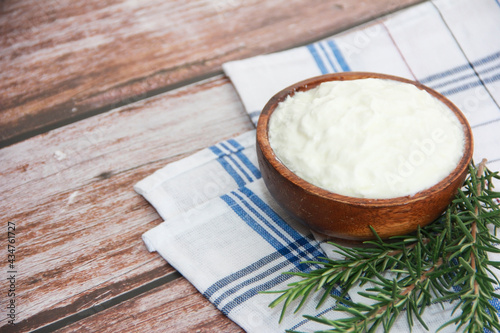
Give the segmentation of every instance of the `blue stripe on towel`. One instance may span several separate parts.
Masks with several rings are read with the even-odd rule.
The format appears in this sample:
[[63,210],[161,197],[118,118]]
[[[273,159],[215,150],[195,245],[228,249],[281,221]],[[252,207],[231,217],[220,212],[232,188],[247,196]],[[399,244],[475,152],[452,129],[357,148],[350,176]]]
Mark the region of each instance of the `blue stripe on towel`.
[[246,178],[247,178],[248,182],[252,182],[253,180],[243,167],[242,167],[238,161],[236,161],[232,155],[228,155],[225,157],[232,161],[233,163],[243,174]]
[[483,85],[483,83],[479,80],[477,80],[477,81],[464,84],[457,87],[451,88],[447,90],[439,90],[440,93],[446,96],[454,94],[460,92],[476,87]]
[[[226,195],[221,196],[222,200],[249,226],[268,242],[276,251],[248,266],[219,280],[208,288],[204,293],[205,297],[209,298],[224,314],[228,314],[233,309],[261,291],[270,289],[292,277],[291,275],[276,274],[280,271],[310,271],[312,265],[300,263],[305,260],[317,260],[317,256],[325,256],[319,249],[319,245],[315,246],[311,243],[312,239],[303,236],[288,225],[276,212],[249,189],[243,187]],[[290,264],[295,268],[289,268]]]
[[[281,254],[291,262],[295,264],[296,268],[303,269],[306,267],[300,265],[300,259],[296,255],[292,255],[290,250],[286,248],[284,244],[271,235],[263,226],[248,213],[246,212],[244,208],[228,195],[224,195],[220,198],[225,201],[230,207],[242,220],[262,237],[273,247]],[[232,192],[233,195],[236,192]]]
[[[294,241],[299,242],[300,245],[303,246],[307,253],[299,252],[301,256],[314,260],[317,260],[317,257],[324,255],[318,248],[311,244],[309,240],[303,236],[294,229],[285,221],[266,203],[259,197],[247,188],[243,188],[239,190],[244,194],[263,212],[270,218],[271,218],[274,224],[275,224],[289,235],[291,236]],[[254,212],[264,223],[269,225],[274,230],[274,225],[270,224],[268,220],[264,217],[259,214]],[[278,230],[274,231],[285,241],[289,241],[289,239]]]
[[244,149],[244,147],[238,142],[234,139],[230,139],[228,140],[227,141],[227,142],[237,149],[239,151]]
[[496,81],[500,80],[500,74],[497,74],[491,77],[487,78],[484,79],[485,84],[486,83],[492,83]]
[[[494,74],[490,77],[485,78],[484,76],[489,73],[496,71],[500,66],[498,62],[500,59],[500,52],[496,52],[492,54],[467,64],[457,66],[441,72],[427,76],[418,80],[420,83],[425,84],[432,88],[437,90],[445,95],[450,95],[477,87],[483,85],[483,83],[491,83],[500,80],[500,74]],[[434,82],[448,78],[448,80],[440,82]],[[489,65],[490,67],[484,68]]]
[[[251,215],[245,212],[245,213],[251,220],[245,221],[258,225],[260,235],[279,252],[281,253],[301,271],[307,270],[307,265],[302,264],[299,262],[306,260],[313,260],[316,258],[309,247],[304,253],[298,246],[292,243],[297,242],[302,247],[305,245],[310,244],[310,241],[306,238],[294,231],[298,236],[296,237],[290,238],[283,234],[277,226],[281,228],[283,223],[290,227],[276,214],[276,220],[272,220],[276,223],[272,223],[258,212],[249,202],[235,192],[231,193],[240,201],[243,206],[239,205],[240,209],[244,207],[249,211],[256,216],[258,220],[254,219]],[[270,229],[278,238],[274,236],[263,227],[265,226]],[[243,193],[250,190],[243,188],[238,191]],[[291,249],[297,253],[297,255],[293,254],[290,250]],[[319,251],[315,254],[322,255]],[[283,222],[279,223],[279,219]]]
[[499,64],[492,66],[492,67],[481,70],[478,71],[479,74],[484,74],[489,73],[500,68],[500,62]]
[[264,257],[244,268],[223,278],[219,280],[208,288],[203,293],[205,297],[210,298],[217,291],[231,283],[253,273],[262,267],[278,259],[282,259],[284,257],[278,252],[272,252],[272,253]]
[[419,82],[423,84],[427,84],[433,81],[443,78],[468,70],[472,70],[472,68],[469,64],[465,64],[465,65],[458,66],[439,73],[433,74],[424,78],[418,80]]
[[[272,262],[284,258],[282,254],[276,251],[252,264],[242,269],[219,280],[208,288],[203,294],[203,295],[211,300],[217,307],[230,296],[236,293],[245,287],[253,284],[264,279],[269,276],[281,271],[285,271],[290,264],[290,260],[285,260],[275,263]],[[239,280],[243,281],[226,290],[214,299],[212,299],[216,292],[225,288],[232,283]],[[269,268],[258,274],[254,274],[268,264]],[[293,269],[291,270],[295,271],[298,269]]]
[[[304,319],[289,329],[290,331],[294,331],[310,321],[309,319]],[[324,310],[316,314],[314,317],[318,318],[331,311],[333,311],[336,307],[336,303],[335,305]],[[342,294],[335,289],[333,293],[338,296],[339,296]]]
[[[278,226],[285,231],[290,235],[292,239],[296,241],[304,237],[294,229],[285,221],[266,203],[262,199],[256,195],[250,190],[247,188],[243,188],[239,191],[244,194],[261,210]],[[264,220],[264,223],[268,223],[267,220]],[[286,238],[283,239],[286,240]]]
[[484,57],[480,59],[473,62],[472,63],[473,66],[476,67],[489,63],[495,60],[500,58],[500,51]]
[[325,49],[322,43],[318,43],[317,45],[319,46],[326,57],[332,69],[332,72],[338,72],[338,71],[333,61],[330,57],[329,55]]
[[216,156],[221,157],[225,156],[226,154],[216,146],[214,145],[215,146],[210,146],[209,148]]
[[319,55],[313,43],[309,45],[306,46],[313,57],[316,63],[322,74],[327,74],[328,72],[323,61]]
[[240,151],[236,153],[236,155],[247,167],[252,173],[255,177],[255,179],[260,179],[261,177],[261,173],[259,169],[254,165],[242,151]]
[[237,306],[241,304],[256,295],[260,292],[268,290],[285,281],[291,278],[291,275],[280,274],[274,278],[268,281],[258,285],[255,287],[236,297],[231,301],[227,303],[224,307],[220,308],[221,312],[227,315]]
[[[330,55],[325,48],[323,44],[325,42],[320,42],[306,46],[313,57],[316,63],[322,74],[325,74],[339,71],[333,60]],[[340,67],[341,71],[349,71],[351,70],[346,60],[334,40],[330,40],[325,43],[330,49],[336,61]],[[331,68],[331,70],[328,69],[321,56],[318,51],[320,51],[328,61]]]
[[351,70],[346,61],[343,55],[337,45],[333,40],[330,40],[326,43],[328,43],[328,45],[332,51],[336,58],[343,71],[349,71]]
[[238,145],[240,147],[236,147],[233,145],[232,144],[229,148],[228,145],[226,143],[228,143],[230,141],[226,141],[226,142],[225,144],[224,142],[220,142],[219,145],[229,152],[229,154],[231,154],[239,151],[245,148],[242,147],[244,146]]
[[254,165],[242,151],[244,150],[244,147],[239,144],[236,140],[232,139],[231,139],[227,141],[227,142],[237,149],[236,155],[243,163],[252,173],[255,177],[256,179],[260,179],[261,177],[261,173],[259,169]]
[[221,165],[235,181],[239,187],[246,185],[245,181],[236,171],[225,159],[225,155],[220,149],[215,146],[210,146],[212,147],[209,147],[212,152],[218,156],[217,160]]
[[500,52],[496,52],[492,54],[472,62],[471,64],[466,64],[455,67],[426,77],[418,80],[421,84],[426,84],[432,81],[450,76],[464,71],[469,70],[473,71],[473,67],[478,67],[483,66],[492,62],[500,58]]
[[221,303],[230,296],[236,293],[245,287],[253,284],[259,281],[263,280],[269,276],[273,275],[275,273],[280,272],[286,270],[287,266],[290,264],[288,260],[285,260],[256,275],[247,276],[249,278],[240,283],[230,288],[225,291],[219,296],[214,300],[212,302],[215,306],[219,307]]
[[[226,143],[222,142],[208,148],[218,157],[218,161],[236,182],[239,187],[241,187],[257,179],[261,178],[260,170],[253,164],[243,152],[245,148],[234,139],[229,139]],[[234,168],[235,166],[240,172],[239,174]],[[247,179],[245,181],[240,174],[241,174]]]

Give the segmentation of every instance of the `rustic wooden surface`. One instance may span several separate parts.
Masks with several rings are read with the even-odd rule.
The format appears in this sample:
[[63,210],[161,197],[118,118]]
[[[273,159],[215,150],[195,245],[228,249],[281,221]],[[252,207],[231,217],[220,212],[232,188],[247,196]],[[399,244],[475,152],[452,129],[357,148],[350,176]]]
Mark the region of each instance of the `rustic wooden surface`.
[[242,330],[222,315],[156,253],[148,253],[139,236],[162,221],[155,210],[132,189],[135,183],[165,165],[219,141],[249,130],[252,126],[230,82],[221,74],[220,65],[226,61],[301,45],[418,1],[410,0],[365,2],[344,0],[306,2],[277,0],[244,2],[235,0],[187,2],[165,1],[60,1],[4,0],[0,5],[0,147],[0,207],[1,222],[16,221],[16,263],[19,271],[16,293],[18,309],[15,327],[7,326],[5,297],[0,297],[0,331],[22,332],[40,330],[120,331],[124,328],[137,331],[238,332]]
[[182,277],[170,283],[162,286],[109,309],[100,312],[94,316],[84,319],[60,329],[56,332],[160,332],[211,332],[215,333],[224,332],[244,332],[239,326],[228,320],[187,281]]
[[2,92],[0,114],[0,144],[5,145],[75,120],[112,109],[179,86],[209,74],[219,72],[222,63],[231,60],[279,50],[312,41],[380,15],[419,1],[417,0],[389,0],[367,1],[337,0],[333,1],[265,0],[173,1],[89,0],[68,1],[6,0],[1,3],[0,28],[0,88]]
[[[28,330],[57,321],[75,312],[83,311],[173,271],[157,254],[148,253],[141,239],[141,234],[162,221],[151,206],[133,191],[134,184],[164,165],[211,144],[249,130],[252,126],[242,108],[234,90],[225,77],[218,76],[212,79],[129,105],[95,117],[89,118],[0,150],[3,171],[0,177],[0,211],[8,213],[7,220],[18,221],[19,247],[17,255],[20,259],[19,266],[23,273],[18,295],[23,312],[19,314],[18,329]],[[191,107],[196,100],[201,101],[195,110]],[[0,323],[7,322],[2,315]]]

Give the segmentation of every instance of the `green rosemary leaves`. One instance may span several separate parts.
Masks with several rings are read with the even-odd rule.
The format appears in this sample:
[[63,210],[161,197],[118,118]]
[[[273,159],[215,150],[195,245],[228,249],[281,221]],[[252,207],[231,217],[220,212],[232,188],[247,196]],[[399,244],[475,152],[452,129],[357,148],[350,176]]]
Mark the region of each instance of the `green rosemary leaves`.
[[[322,267],[306,273],[298,272],[285,272],[302,278],[288,285],[288,289],[271,292],[281,294],[269,306],[274,307],[283,302],[281,318],[286,315],[287,309],[294,304],[295,311],[299,311],[312,293],[323,293],[318,306],[334,298],[337,302],[336,310],[347,313],[345,319],[335,320],[305,315],[309,319],[331,327],[321,332],[372,332],[381,327],[388,332],[399,315],[405,315],[411,328],[416,320],[427,328],[422,316],[427,306],[437,302],[449,301],[454,305],[453,318],[441,327],[454,324],[456,328],[467,332],[500,331],[500,323],[496,310],[490,302],[494,298],[500,298],[493,288],[500,283],[492,269],[500,269],[500,262],[489,260],[488,253],[500,253],[500,241],[496,236],[496,228],[500,226],[499,192],[493,191],[492,178],[500,179],[498,172],[492,172],[485,167],[485,160],[477,167],[471,165],[464,186],[445,213],[431,224],[411,235],[395,237],[388,241],[379,239],[368,242],[370,247],[349,248],[331,243],[345,259],[339,260],[324,258],[317,262]],[[351,288],[368,282],[373,286],[358,294],[369,299],[371,304],[357,303],[345,297]],[[333,295],[332,290],[339,285],[345,294],[339,296]]]

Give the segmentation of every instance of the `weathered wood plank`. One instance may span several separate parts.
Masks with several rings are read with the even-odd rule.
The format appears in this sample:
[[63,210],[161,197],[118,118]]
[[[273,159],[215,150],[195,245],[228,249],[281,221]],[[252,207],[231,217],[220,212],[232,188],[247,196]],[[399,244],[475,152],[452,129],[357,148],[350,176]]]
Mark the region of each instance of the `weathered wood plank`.
[[336,0],[326,1],[273,0],[167,1],[102,0],[52,1],[20,0],[2,2],[0,20],[0,147],[60,125],[159,93],[185,81],[219,71],[223,62],[287,48],[314,40],[383,14],[422,1],[418,0],[389,0],[367,1]]
[[223,332],[244,332],[240,327],[226,317],[205,298],[183,277],[174,281],[131,299],[111,308],[84,319],[57,331],[58,333],[67,332],[161,332],[212,332],[216,333]]
[[[92,307],[173,271],[158,255],[148,253],[141,239],[141,234],[161,222],[155,210],[141,197],[132,190],[134,184],[167,163],[186,156],[204,147],[253,128],[233,88],[226,78],[220,76],[203,82],[132,104],[33,138],[0,150],[0,212],[3,221],[14,221],[17,226],[17,262],[19,273],[17,296],[19,307],[16,330],[29,331]],[[0,328],[6,325],[5,306],[6,298],[0,298]]]
[[[219,76],[210,80],[120,108],[108,113],[41,135],[35,140],[28,141],[0,150],[0,201],[9,196],[16,196],[16,206],[25,207],[31,203],[37,205],[36,198],[25,197],[16,188],[23,184],[34,181],[30,186],[35,190],[50,194],[67,189],[69,181],[74,186],[83,185],[154,161],[192,152],[206,147],[207,142],[216,142],[223,138],[231,136],[232,130],[240,132],[245,129],[253,128],[249,121],[233,88],[225,77]],[[56,177],[52,188],[46,188],[46,180],[50,177]],[[74,171],[78,170],[82,173],[75,178]]]

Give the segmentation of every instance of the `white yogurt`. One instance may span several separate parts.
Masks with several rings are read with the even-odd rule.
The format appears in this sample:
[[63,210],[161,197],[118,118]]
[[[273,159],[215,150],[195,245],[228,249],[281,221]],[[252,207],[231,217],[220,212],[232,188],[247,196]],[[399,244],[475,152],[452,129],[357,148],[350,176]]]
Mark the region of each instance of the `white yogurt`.
[[391,198],[412,195],[434,185],[446,177],[457,165],[463,154],[465,140],[462,126],[457,118],[446,105],[428,93],[417,88],[413,85],[396,81],[370,78],[357,80],[326,82],[311,90],[300,92],[280,103],[269,120],[269,138],[272,149],[282,163],[298,176],[315,185],[335,193],[348,196],[366,198]]

